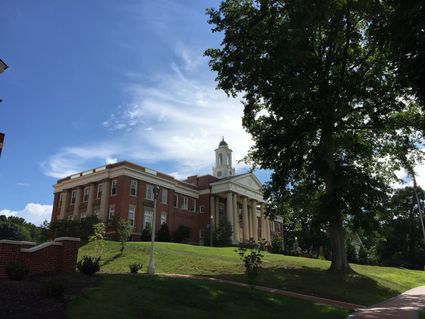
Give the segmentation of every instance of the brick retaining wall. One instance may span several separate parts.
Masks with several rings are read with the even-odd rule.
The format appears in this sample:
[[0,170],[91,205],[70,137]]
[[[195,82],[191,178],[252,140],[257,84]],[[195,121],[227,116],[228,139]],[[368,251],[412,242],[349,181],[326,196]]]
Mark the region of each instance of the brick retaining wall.
[[71,237],[62,237],[50,242],[48,242],[38,245],[32,242],[5,240],[0,240],[0,278],[6,278],[7,276],[5,270],[8,264],[19,261],[27,265],[30,269],[30,274],[33,275],[48,272],[74,272],[76,268],[77,257],[80,239]]

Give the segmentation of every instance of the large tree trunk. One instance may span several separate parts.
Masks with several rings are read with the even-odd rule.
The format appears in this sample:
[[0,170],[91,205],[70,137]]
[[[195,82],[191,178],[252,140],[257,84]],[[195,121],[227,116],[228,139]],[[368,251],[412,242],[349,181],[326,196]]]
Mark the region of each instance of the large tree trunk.
[[330,235],[331,248],[332,252],[331,265],[329,270],[335,272],[346,272],[351,269],[348,263],[347,258],[346,252],[344,231],[340,214],[334,218],[330,222],[330,227],[329,231]]

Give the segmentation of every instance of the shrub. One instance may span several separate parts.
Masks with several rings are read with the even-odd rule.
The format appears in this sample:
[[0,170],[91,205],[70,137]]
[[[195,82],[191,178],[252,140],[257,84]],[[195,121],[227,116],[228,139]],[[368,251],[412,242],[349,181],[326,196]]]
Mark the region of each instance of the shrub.
[[257,244],[251,241],[246,244],[241,244],[236,251],[239,254],[240,258],[243,262],[245,268],[245,272],[248,278],[249,283],[253,284],[257,276],[262,264],[262,259],[264,256],[262,253],[264,249],[262,244]]
[[135,274],[139,272],[138,271],[142,269],[143,265],[141,263],[137,263],[135,262],[130,264],[129,265],[129,266],[131,273]]
[[173,241],[178,243],[182,243],[188,241],[191,237],[191,233],[192,231],[190,227],[184,225],[180,225],[173,235]]
[[46,297],[57,298],[62,297],[65,290],[66,285],[63,281],[52,279],[42,283],[41,292],[42,290],[43,295],[48,296]]
[[26,265],[21,262],[17,261],[12,263],[11,263],[6,266],[6,272],[9,278],[13,280],[21,280],[28,276],[30,272],[30,268]]
[[100,270],[100,264],[99,266],[100,258],[98,257],[86,256],[82,256],[84,257],[77,263],[77,267],[80,272],[86,275],[90,276],[94,274]]
[[89,236],[89,242],[93,242],[95,247],[95,251],[96,257],[101,257],[102,255],[105,243],[104,244],[105,230],[105,224],[103,223],[98,223],[93,225],[93,235]]
[[157,236],[157,240],[161,242],[169,242],[171,238],[168,226],[166,223],[162,223],[164,224],[161,224],[160,228],[158,231]]
[[133,231],[133,226],[126,220],[122,218],[115,218],[113,222],[113,226],[118,236],[118,238],[121,244],[120,251],[122,254],[124,250],[125,249],[125,245],[131,235],[132,229]]
[[141,241],[151,241],[152,231],[150,224],[147,224],[145,228],[142,230],[141,237]]
[[283,253],[283,242],[282,238],[278,235],[274,233],[272,236],[271,241],[271,253]]
[[219,223],[219,225],[215,231],[213,231],[213,244],[217,246],[226,246],[231,245],[232,242],[231,237],[233,233],[232,229],[232,225],[225,219],[221,219]]
[[347,243],[346,246],[346,250],[347,258],[348,262],[353,263],[358,263],[358,257],[357,252],[355,248],[351,243]]

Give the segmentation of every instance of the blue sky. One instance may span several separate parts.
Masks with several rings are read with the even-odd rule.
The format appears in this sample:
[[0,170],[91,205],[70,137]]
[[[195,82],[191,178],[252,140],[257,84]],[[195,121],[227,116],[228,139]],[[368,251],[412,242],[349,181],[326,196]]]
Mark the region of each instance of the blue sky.
[[[3,152],[0,161],[0,214],[17,215],[37,224],[50,217],[53,194],[52,186],[60,177],[115,161],[128,160],[182,178],[189,175],[211,173],[214,159],[213,152],[223,135],[233,150],[235,160],[242,159],[251,144],[251,138],[241,127],[242,106],[240,101],[228,98],[225,94],[215,89],[214,74],[208,67],[208,59],[202,56],[205,49],[219,46],[222,37],[218,34],[212,34],[204,8],[218,6],[219,1],[208,0],[169,0],[111,1],[3,0],[0,12],[0,57],[10,66],[0,77],[0,131],[6,134]],[[244,172],[247,168],[242,164],[236,164],[237,172]],[[268,174],[260,171],[258,177],[264,181]]]

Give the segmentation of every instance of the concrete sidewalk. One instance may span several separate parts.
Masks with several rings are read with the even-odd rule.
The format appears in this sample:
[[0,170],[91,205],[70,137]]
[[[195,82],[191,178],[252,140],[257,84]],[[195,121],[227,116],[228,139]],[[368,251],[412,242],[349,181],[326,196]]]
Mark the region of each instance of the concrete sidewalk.
[[419,310],[425,307],[425,286],[420,286],[407,291],[400,295],[380,303],[367,308],[360,309],[348,317],[347,319],[412,319],[417,319],[419,316]]

